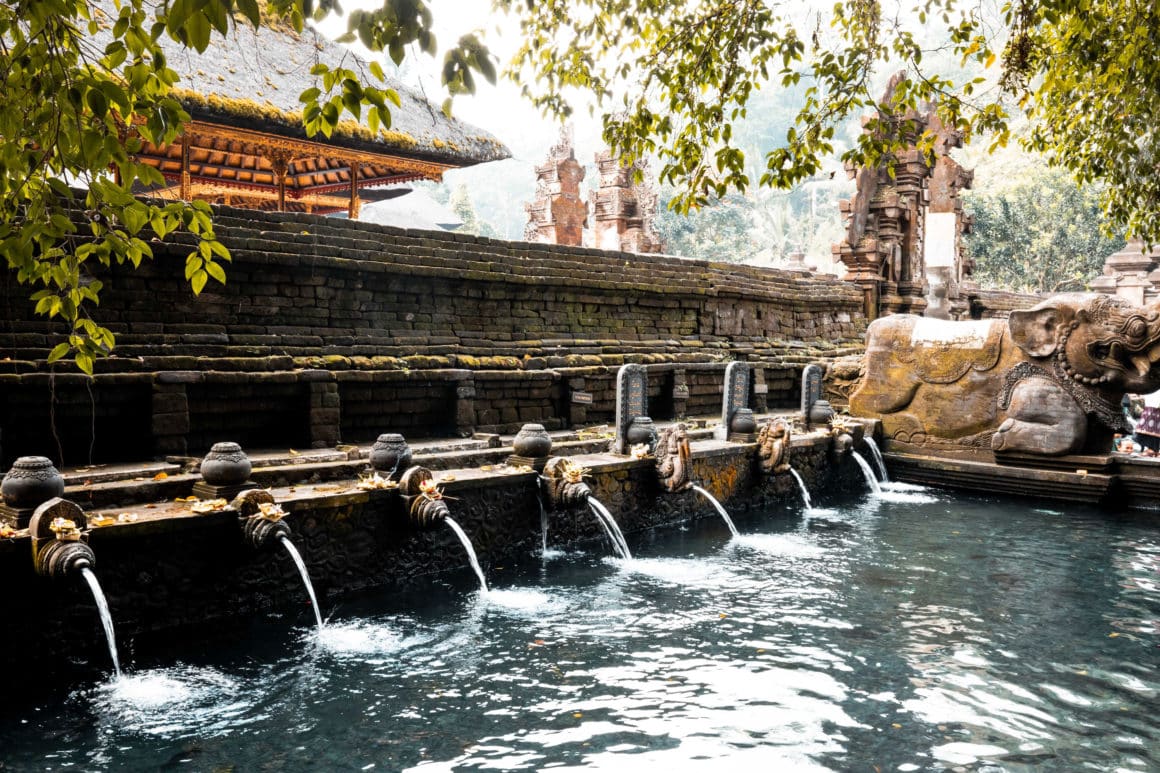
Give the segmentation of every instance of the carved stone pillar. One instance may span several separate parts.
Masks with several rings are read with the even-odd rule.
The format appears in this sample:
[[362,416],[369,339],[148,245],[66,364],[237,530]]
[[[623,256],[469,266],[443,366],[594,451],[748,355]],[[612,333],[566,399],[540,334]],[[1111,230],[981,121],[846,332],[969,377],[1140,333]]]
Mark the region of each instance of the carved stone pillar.
[[476,396],[476,385],[474,379],[467,378],[457,383],[455,397],[455,423],[457,433],[465,438],[473,434],[475,426],[475,411],[474,400]]
[[172,455],[183,456],[188,455],[188,446],[187,439],[191,429],[189,406],[186,385],[200,380],[202,376],[199,372],[185,371],[167,371],[156,374],[151,401],[151,431],[154,441],[153,455],[159,458]]

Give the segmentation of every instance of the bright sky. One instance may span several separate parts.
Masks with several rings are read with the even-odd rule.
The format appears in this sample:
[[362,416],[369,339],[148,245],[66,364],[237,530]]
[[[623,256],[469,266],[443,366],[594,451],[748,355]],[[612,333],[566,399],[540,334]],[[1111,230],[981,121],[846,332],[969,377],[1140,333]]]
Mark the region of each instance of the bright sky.
[[[440,83],[440,71],[444,52],[464,34],[475,31],[498,59],[501,74],[519,46],[518,26],[503,14],[491,11],[489,0],[429,0],[440,50],[436,58],[420,53],[416,47],[409,50],[399,78],[408,85],[419,88],[433,104],[440,105],[446,94]],[[532,164],[542,163],[549,147],[557,140],[559,127],[554,121],[544,118],[520,93],[519,86],[500,74],[495,87],[478,77],[476,95],[457,97],[452,105],[454,116],[491,132],[508,146],[516,160]],[[582,163],[589,161],[598,148],[600,126],[598,118],[590,118],[586,111],[578,111],[574,121],[577,155]],[[317,26],[324,35],[334,38],[346,31],[346,20],[332,17]],[[370,52],[358,42],[350,46],[363,57],[380,61],[389,72],[393,66],[386,54]],[[381,7],[381,0],[352,0],[343,4],[345,9]]]

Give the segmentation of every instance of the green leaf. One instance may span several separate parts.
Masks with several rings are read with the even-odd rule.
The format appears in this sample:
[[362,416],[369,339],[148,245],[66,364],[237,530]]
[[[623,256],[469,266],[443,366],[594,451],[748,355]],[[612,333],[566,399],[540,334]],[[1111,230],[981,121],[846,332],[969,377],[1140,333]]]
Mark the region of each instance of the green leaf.
[[48,356],[47,361],[51,363],[59,360],[71,350],[71,345],[67,342],[63,342],[56,345],[50,352]]

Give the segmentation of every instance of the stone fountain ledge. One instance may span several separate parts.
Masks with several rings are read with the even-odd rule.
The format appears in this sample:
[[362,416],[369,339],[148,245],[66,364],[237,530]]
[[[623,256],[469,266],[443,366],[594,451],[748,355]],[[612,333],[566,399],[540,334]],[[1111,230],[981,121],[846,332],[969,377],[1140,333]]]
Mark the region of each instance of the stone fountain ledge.
[[[116,490],[155,492],[168,489],[179,493],[170,499],[90,510],[89,517],[113,519],[111,523],[91,526],[95,538],[133,538],[231,523],[239,516],[232,506],[201,514],[190,510],[192,502],[180,501],[200,478],[198,474],[174,474],[161,481],[116,481],[66,489],[65,497],[78,500],[77,493],[93,493]],[[274,465],[264,470],[255,468],[253,479],[290,472],[303,482],[266,487],[291,518],[318,509],[364,506],[391,506],[399,500],[398,489],[360,489],[356,476],[366,468],[365,460]],[[433,477],[448,497],[497,488],[526,487],[535,492],[539,473],[501,464],[439,469]],[[757,447],[755,443],[738,443],[711,439],[712,428],[690,431],[691,437],[705,437],[690,443],[694,463],[702,467],[751,462]],[[569,454],[569,458],[587,469],[590,481],[627,472],[646,479],[654,475],[655,458],[649,457],[639,459],[604,452]],[[790,455],[800,459],[830,448],[830,434],[822,429],[793,436]],[[731,501],[744,496],[744,492],[730,491],[711,475],[702,483],[721,501]],[[0,551],[29,537],[24,529],[8,540],[0,539]],[[802,464],[802,478],[817,480],[819,471]],[[795,492],[797,487],[777,486],[778,493]],[[499,448],[505,458],[511,454],[511,446]],[[413,461],[426,467],[423,455],[417,455]],[[743,502],[734,505],[746,510],[753,506]],[[599,537],[598,531],[588,536]]]
[[[131,508],[145,502],[162,502],[189,496],[200,475],[195,472],[199,460],[191,458],[172,458],[168,461],[117,465],[113,464],[69,469],[62,471],[66,487],[64,496],[86,508]],[[333,449],[266,451],[247,452],[253,466],[252,480],[263,487],[284,487],[297,482],[355,480],[367,467],[371,444]],[[498,467],[512,454],[511,435],[484,434],[472,439],[456,440],[421,440],[411,443],[414,463],[433,470],[448,471],[473,467]],[[603,424],[593,428],[552,432],[554,455],[571,455],[597,452],[607,447],[611,437]],[[708,438],[713,430],[704,426],[710,419],[691,419],[689,424],[702,425],[689,430],[689,439]]]
[[[298,572],[281,549],[255,549],[244,543],[237,513],[231,509],[199,514],[174,498],[187,496],[198,476],[178,473],[160,481],[129,481],[153,493],[168,492],[152,502],[89,510],[88,517],[111,516],[114,522],[90,528],[87,540],[95,555],[95,571],[108,598],[119,639],[143,653],[168,636],[208,638],[276,610],[310,618]],[[469,589],[473,580],[460,544],[449,528],[422,529],[410,521],[403,498],[396,489],[358,490],[353,478],[366,464],[361,460],[266,467],[311,478],[323,470],[350,472],[345,480],[320,480],[272,486],[271,493],[286,512],[284,520],[313,580],[324,616],[343,598],[361,593],[452,584]],[[102,637],[91,600],[80,583],[49,580],[34,573],[30,538],[26,530],[0,542],[0,584],[20,591],[8,594],[5,612],[5,644],[21,654],[30,675],[75,667],[77,678],[90,679],[103,663],[94,644]],[[486,572],[511,560],[525,561],[538,553],[540,541],[539,480],[534,472],[496,465],[456,468],[434,472],[455,518],[472,541]],[[570,458],[587,469],[586,480],[595,496],[612,512],[629,538],[643,530],[719,516],[704,499],[691,490],[669,495],[659,482],[654,461],[601,453],[579,453]],[[703,438],[690,443],[692,478],[724,504],[745,532],[747,511],[780,506],[800,508],[798,488],[790,475],[762,476],[753,445]],[[863,488],[862,476],[852,461],[835,465],[830,435],[818,431],[793,437],[790,460],[813,492]],[[549,546],[583,545],[597,554],[608,550],[600,525],[588,510],[549,513]],[[126,484],[114,481],[71,488],[89,491]]]

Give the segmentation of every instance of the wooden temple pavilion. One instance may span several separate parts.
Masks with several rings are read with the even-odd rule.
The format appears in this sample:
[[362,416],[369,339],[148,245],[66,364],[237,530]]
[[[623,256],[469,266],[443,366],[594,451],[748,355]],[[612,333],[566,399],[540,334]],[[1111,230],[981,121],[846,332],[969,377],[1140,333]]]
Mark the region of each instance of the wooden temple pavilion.
[[[357,219],[362,197],[374,199],[393,195],[374,191],[377,186],[424,179],[438,181],[446,170],[510,157],[509,150],[490,133],[445,115],[421,96],[388,77],[386,85],[399,94],[401,106],[391,106],[392,126],[376,134],[353,120],[342,122],[331,137],[308,138],[302,126],[299,93],[319,83],[309,70],[319,62],[364,73],[368,82],[375,82],[362,59],[307,27],[301,34],[280,25],[255,29],[242,22],[225,37],[217,35],[202,54],[165,37],[163,43],[170,67],[179,73],[177,96],[191,117],[182,136],[174,143],[158,147],[147,143],[138,158],[162,172],[168,185],[148,191],[151,195],[226,204],[246,208],[326,214],[343,211]],[[111,0],[94,0],[108,17],[107,29],[115,15]],[[103,48],[109,33],[98,33],[93,42]]]

